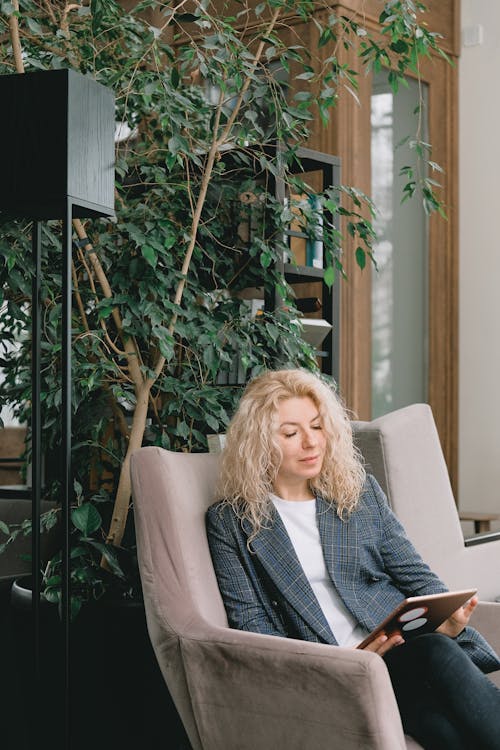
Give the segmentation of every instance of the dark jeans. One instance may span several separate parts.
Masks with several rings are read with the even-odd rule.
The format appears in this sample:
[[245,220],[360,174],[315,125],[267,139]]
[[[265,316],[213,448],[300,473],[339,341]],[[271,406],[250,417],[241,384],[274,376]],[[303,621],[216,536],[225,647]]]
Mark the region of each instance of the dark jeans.
[[432,633],[419,636],[393,649],[384,656],[395,692],[405,732],[413,737],[427,750],[500,750],[500,691],[481,671],[453,639],[437,633]]

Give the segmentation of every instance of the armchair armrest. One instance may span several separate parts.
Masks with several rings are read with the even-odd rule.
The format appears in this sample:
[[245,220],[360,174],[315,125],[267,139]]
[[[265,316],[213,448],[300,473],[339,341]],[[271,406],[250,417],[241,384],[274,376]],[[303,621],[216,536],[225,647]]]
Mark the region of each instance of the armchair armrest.
[[471,537],[464,537],[464,543],[466,547],[471,547],[477,545],[488,543],[500,540],[500,532],[494,531],[475,535]]
[[[324,748],[336,745],[346,750],[369,746],[373,750],[402,750],[406,745],[398,709],[385,663],[378,655],[367,652],[222,628],[211,627],[202,637],[181,638],[181,648],[188,678],[188,687],[203,748],[237,747],[241,750],[257,748],[287,747],[291,750],[301,750],[305,747]],[[205,745],[204,737],[211,737],[211,743]]]

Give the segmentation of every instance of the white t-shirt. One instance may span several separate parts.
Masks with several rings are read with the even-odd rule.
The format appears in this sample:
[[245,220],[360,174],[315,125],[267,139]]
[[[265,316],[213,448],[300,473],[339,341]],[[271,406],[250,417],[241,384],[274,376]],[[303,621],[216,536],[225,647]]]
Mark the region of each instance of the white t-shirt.
[[271,494],[271,499],[283,522],[304,572],[310,584],[335,638],[340,646],[353,647],[360,643],[368,633],[355,619],[343,603],[328,573],[324,559],[319,532],[316,520],[316,503],[315,499],[300,501],[288,501]]

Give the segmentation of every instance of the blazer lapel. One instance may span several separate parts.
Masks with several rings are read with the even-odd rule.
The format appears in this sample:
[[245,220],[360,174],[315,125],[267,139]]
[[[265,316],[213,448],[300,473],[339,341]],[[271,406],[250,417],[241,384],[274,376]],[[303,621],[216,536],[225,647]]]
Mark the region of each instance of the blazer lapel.
[[[255,553],[271,579],[286,600],[321,639],[331,644],[337,644],[308,580],[304,573],[284,525],[279,514],[273,508],[272,526],[262,529],[251,543],[251,549]],[[245,532],[249,531],[244,521]]]
[[[359,545],[356,532],[354,518],[347,523],[342,521],[337,515],[336,510],[331,508],[329,503],[318,497],[317,502],[317,521],[327,570],[334,584],[342,598],[347,585],[349,591],[352,587],[352,581],[356,581],[359,574]],[[344,602],[348,606],[348,602]]]

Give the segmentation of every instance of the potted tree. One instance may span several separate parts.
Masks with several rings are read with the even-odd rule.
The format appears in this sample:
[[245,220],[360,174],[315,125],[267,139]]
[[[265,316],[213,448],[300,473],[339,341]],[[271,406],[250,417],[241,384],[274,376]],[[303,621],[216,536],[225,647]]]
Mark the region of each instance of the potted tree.
[[[129,10],[114,0],[76,4],[14,0],[2,4],[2,20],[10,41],[0,49],[0,74],[69,66],[113,88],[116,96],[116,221],[75,222],[73,269],[73,424],[74,506],[72,510],[72,611],[75,618],[83,605],[115,601],[140,600],[130,503],[130,453],[146,442],[177,450],[206,450],[208,432],[223,432],[239,394],[241,382],[220,385],[237,360],[244,379],[264,368],[289,364],[317,369],[314,351],[302,338],[293,295],[278,268],[285,247],[284,232],[294,217],[293,207],[278,200],[272,181],[281,180],[294,195],[308,189],[294,174],[298,145],[305,143],[311,128],[327,121],[340,87],[356,88],[356,75],[339,61],[338,45],[357,45],[367,67],[387,66],[394,87],[420,56],[438,48],[438,40],[422,22],[423,5],[409,0],[381,3],[381,22],[386,33],[379,39],[363,27],[361,18],[334,15],[323,2],[198,3],[176,6],[145,0]],[[1,338],[15,345],[1,361],[6,377],[0,388],[0,403],[13,403],[21,420],[30,424],[29,316],[30,225],[3,217],[0,236]],[[61,398],[59,375],[60,273],[58,226],[50,223],[43,228],[44,317],[43,428],[48,474],[60,440],[57,417]],[[361,268],[371,254],[370,204],[353,188],[317,195],[317,201],[347,218],[347,231],[359,238],[356,259]],[[343,273],[340,228],[332,222],[323,227],[327,283]],[[260,286],[269,297],[278,289],[283,305],[254,317],[239,292]],[[44,569],[44,599],[57,606],[61,598],[60,555],[54,555]],[[329,51],[320,61],[300,41],[296,23],[315,25],[319,45]],[[1,524],[0,549],[30,527],[14,528]],[[429,208],[441,207],[423,171],[420,184]],[[57,482],[47,482],[47,494],[57,499]],[[112,653],[108,667],[113,674],[121,655]],[[56,522],[58,509],[43,518],[46,527]],[[412,176],[407,193],[420,187]]]

